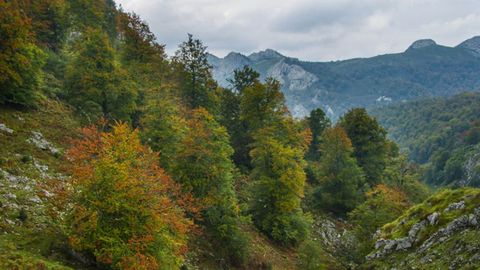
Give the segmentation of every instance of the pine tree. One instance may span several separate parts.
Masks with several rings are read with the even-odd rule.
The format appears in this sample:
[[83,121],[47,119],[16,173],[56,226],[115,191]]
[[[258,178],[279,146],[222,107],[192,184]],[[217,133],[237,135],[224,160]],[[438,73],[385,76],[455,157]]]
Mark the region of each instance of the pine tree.
[[326,115],[320,107],[316,109],[311,111],[309,117],[307,117],[307,122],[310,129],[312,133],[312,141],[309,147],[307,154],[307,158],[311,160],[318,160],[320,157],[319,144],[320,146],[321,141],[320,141],[322,133],[326,128],[330,127],[331,123],[330,119]]
[[194,39],[190,33],[187,38],[189,39],[180,45],[173,58],[174,65],[176,66],[177,76],[179,76],[178,80],[183,96],[189,107],[194,109],[196,108],[203,107],[213,114],[217,113],[218,108],[216,108],[216,90],[217,86],[211,74],[211,67],[208,62],[206,48],[199,39]]
[[34,106],[38,99],[39,94],[38,90],[40,81],[41,68],[44,63],[45,54],[34,44],[34,39],[30,31],[31,27],[30,21],[21,11],[17,2],[13,1],[0,1],[0,38],[1,42],[0,57],[0,104],[10,103],[25,106]]
[[326,129],[323,133],[322,140],[320,147],[322,156],[320,162],[320,182],[314,193],[315,202],[318,208],[324,209],[333,213],[342,215],[355,208],[362,200],[364,178],[362,170],[357,164],[353,154],[352,144],[343,128],[338,126]]

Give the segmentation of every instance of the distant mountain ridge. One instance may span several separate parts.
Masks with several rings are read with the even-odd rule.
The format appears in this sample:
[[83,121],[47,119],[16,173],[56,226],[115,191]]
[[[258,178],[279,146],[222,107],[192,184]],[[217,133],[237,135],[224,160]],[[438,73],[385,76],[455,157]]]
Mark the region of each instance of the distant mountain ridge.
[[208,56],[209,63],[213,66],[213,77],[224,87],[230,87],[228,79],[232,78],[235,69],[240,69],[247,64],[260,73],[262,79],[273,77],[280,81],[290,109],[295,116],[300,117],[307,115],[310,110],[321,107],[328,113],[331,118],[336,119],[347,110],[353,107],[372,107],[430,96],[450,96],[465,91],[478,91],[480,87],[480,36],[476,36],[461,43],[454,47],[443,46],[430,39],[417,40],[410,45],[406,51],[399,53],[381,55],[369,58],[358,58],[340,61],[328,62],[309,62],[285,56],[274,50],[269,49],[248,55],[232,52],[223,58],[212,55]]

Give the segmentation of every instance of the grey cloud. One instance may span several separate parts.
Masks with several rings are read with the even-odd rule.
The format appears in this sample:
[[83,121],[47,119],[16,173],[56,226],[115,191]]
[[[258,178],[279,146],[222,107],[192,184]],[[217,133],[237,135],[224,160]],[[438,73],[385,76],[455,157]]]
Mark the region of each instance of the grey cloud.
[[166,43],[169,55],[174,52],[178,44],[186,38],[186,33],[191,33],[203,40],[212,53],[222,56],[231,51],[237,51],[245,54],[268,48],[275,49],[286,55],[307,60],[320,60],[325,61],[358,57],[365,57],[388,53],[404,51],[413,41],[422,38],[432,38],[440,44],[453,46],[470,37],[480,34],[480,2],[475,0],[294,0],[177,0],[119,0],[125,9],[137,12],[148,22],[161,43]]

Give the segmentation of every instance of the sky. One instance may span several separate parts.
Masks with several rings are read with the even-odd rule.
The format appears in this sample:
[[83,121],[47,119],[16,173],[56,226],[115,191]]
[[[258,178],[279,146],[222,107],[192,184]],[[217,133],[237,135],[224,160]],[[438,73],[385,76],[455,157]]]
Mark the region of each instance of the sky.
[[248,54],[269,48],[276,50],[285,55],[309,61],[330,61],[361,57],[368,57],[388,53],[402,52],[413,42],[418,39],[431,38],[441,45],[454,46],[469,38],[480,34],[480,0],[253,0],[116,0],[127,11],[132,11],[140,15],[149,25],[161,44],[165,44],[168,54],[173,54],[179,44],[187,38],[187,33],[193,34],[195,38],[201,39],[211,53],[221,57],[232,51]]

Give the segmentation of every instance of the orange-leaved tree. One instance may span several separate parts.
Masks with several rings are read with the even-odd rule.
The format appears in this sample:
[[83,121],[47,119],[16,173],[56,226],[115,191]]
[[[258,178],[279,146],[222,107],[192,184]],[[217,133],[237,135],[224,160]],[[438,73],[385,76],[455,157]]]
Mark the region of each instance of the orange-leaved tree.
[[183,262],[183,254],[186,250],[187,234],[192,225],[192,221],[186,218],[184,206],[188,204],[189,196],[179,193],[179,189],[158,164],[158,155],[141,144],[136,131],[131,131],[127,124],[115,124],[110,132],[99,132],[95,127],[83,128],[82,139],[75,140],[73,146],[68,152],[68,159],[72,162],[71,173],[71,188],[69,194],[71,205],[67,219],[69,242],[74,249],[94,256],[98,263],[108,265],[115,269],[178,269]]

